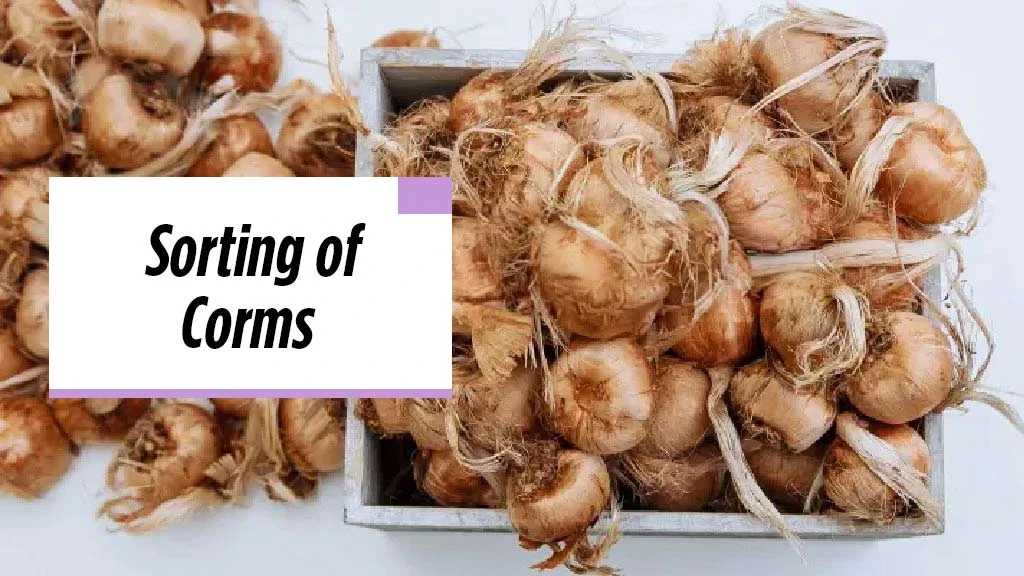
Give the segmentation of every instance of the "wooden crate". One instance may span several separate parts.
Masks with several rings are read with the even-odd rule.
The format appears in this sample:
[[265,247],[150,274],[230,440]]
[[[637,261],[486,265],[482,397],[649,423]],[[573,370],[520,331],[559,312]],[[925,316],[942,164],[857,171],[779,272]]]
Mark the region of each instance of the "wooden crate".
[[[384,127],[391,114],[425,97],[441,95],[450,97],[475,74],[489,68],[512,69],[522,61],[525,52],[496,50],[443,50],[367,49],[362,52],[360,90],[360,109],[371,131]],[[383,505],[383,490],[391,479],[382,477],[382,442],[367,430],[354,413],[355,402],[348,403],[345,466],[346,498],[345,523],[388,530],[457,531],[512,531],[506,513],[502,510]],[[642,535],[773,537],[778,536],[769,526],[745,513],[679,513],[648,511],[624,511],[621,517],[623,533]],[[901,518],[889,525],[883,526],[820,515],[786,515],[786,520],[795,532],[804,538],[841,538],[864,539],[894,538],[943,533],[944,526],[931,526],[922,518]],[[881,75],[902,94],[913,100],[935,101],[934,65],[919,61],[884,61]],[[944,504],[942,416],[933,414],[925,418],[923,433],[933,457],[929,481],[932,494]],[[666,54],[636,54],[633,61],[640,70],[666,72],[679,56]],[[568,68],[567,75],[590,73],[614,76],[620,70],[607,62],[582,59]],[[374,176],[374,160],[368,141],[360,137],[357,146],[356,176]],[[941,279],[937,270],[926,281],[925,291],[934,297],[939,295]]]

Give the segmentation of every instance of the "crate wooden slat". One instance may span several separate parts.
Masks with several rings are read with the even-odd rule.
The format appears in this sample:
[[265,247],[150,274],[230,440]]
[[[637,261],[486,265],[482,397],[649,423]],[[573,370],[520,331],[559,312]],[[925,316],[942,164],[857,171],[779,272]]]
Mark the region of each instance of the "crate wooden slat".
[[[524,52],[496,50],[448,50],[364,49],[361,62],[360,109],[370,129],[381,130],[393,113],[420,99],[436,95],[450,96],[482,69],[512,69],[524,58]],[[354,412],[355,402],[348,403],[345,463],[346,500],[345,521],[350,524],[389,530],[510,532],[507,514],[500,510],[382,505],[381,491],[388,479],[382,478],[380,441],[367,431]],[[628,511],[622,512],[623,533],[654,536],[776,537],[774,530],[747,514],[725,513],[683,513]],[[801,537],[865,539],[895,538],[942,533],[944,526],[935,527],[918,518],[902,518],[887,527],[818,515],[786,515],[786,521]],[[883,61],[882,77],[922,101],[935,101],[934,66],[923,61]],[[932,493],[944,505],[942,415],[930,415],[925,418],[924,435],[933,457],[929,480]],[[616,75],[621,69],[605,61],[581,59],[569,67],[566,74]],[[666,72],[679,56],[667,54],[636,54],[633,61],[640,70]],[[360,136],[357,145],[356,176],[374,176],[374,160],[369,143]],[[925,281],[925,291],[934,298],[940,294],[941,279],[937,270]]]

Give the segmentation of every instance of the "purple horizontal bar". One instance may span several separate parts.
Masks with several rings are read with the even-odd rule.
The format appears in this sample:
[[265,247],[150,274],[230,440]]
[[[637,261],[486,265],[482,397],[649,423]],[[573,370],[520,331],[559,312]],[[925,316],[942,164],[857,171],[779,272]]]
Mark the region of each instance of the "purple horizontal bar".
[[50,388],[49,398],[450,398],[452,389],[394,389],[390,390],[372,389],[289,389],[267,390],[245,389],[90,389],[68,390]]
[[452,214],[452,182],[450,177],[399,177],[398,182],[398,214]]

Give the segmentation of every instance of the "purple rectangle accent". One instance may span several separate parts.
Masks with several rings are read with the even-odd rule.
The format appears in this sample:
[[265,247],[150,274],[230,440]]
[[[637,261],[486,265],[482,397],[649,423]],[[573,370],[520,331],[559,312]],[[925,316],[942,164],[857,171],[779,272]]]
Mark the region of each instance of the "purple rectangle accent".
[[450,177],[398,177],[398,214],[452,214],[452,182]]
[[49,398],[451,398],[451,388],[439,389],[401,389],[391,390],[369,389],[290,389],[268,390],[241,389],[108,389],[57,390],[50,388]]

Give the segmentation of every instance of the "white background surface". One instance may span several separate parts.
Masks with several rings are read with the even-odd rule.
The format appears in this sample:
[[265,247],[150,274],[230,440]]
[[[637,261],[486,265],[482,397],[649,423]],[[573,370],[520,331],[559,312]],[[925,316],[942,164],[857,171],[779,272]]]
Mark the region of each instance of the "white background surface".
[[[316,503],[287,507],[256,499],[250,508],[207,515],[152,536],[136,537],[110,533],[91,516],[102,499],[101,478],[110,451],[92,448],[74,462],[73,470],[42,502],[0,501],[0,574],[205,574],[500,575],[523,574],[540,555],[518,550],[514,535],[386,533],[343,526],[340,476],[325,483]],[[936,62],[939,100],[955,109],[989,164],[990,183],[983,226],[967,247],[976,300],[995,332],[1000,348],[987,380],[991,386],[1020,389],[1019,355],[1024,341],[1024,304],[1016,300],[1024,279],[1019,252],[1024,198],[1021,191],[1020,96],[1023,87],[1018,67],[1021,9],[998,1],[916,2],[852,0],[820,3],[880,23],[890,35],[889,58],[926,59]],[[610,560],[629,574],[796,574],[879,575],[1020,573],[1024,441],[988,409],[976,406],[969,414],[946,414],[946,466],[947,530],[943,536],[888,542],[806,542],[810,570],[804,571],[788,546],[776,541],[627,538],[614,549]],[[358,49],[393,27],[481,27],[458,37],[465,47],[524,48],[536,3],[505,0],[329,1],[348,60],[346,70],[355,74]],[[758,2],[640,1],[581,2],[577,11],[585,16],[615,10],[614,23],[661,35],[662,43],[648,45],[654,51],[681,51],[720,22],[737,23],[758,7]],[[264,10],[288,28],[286,38],[302,57],[323,55],[322,3],[310,1],[314,24],[305,24],[290,10],[264,0]],[[293,64],[288,70],[326,81],[322,67]]]

